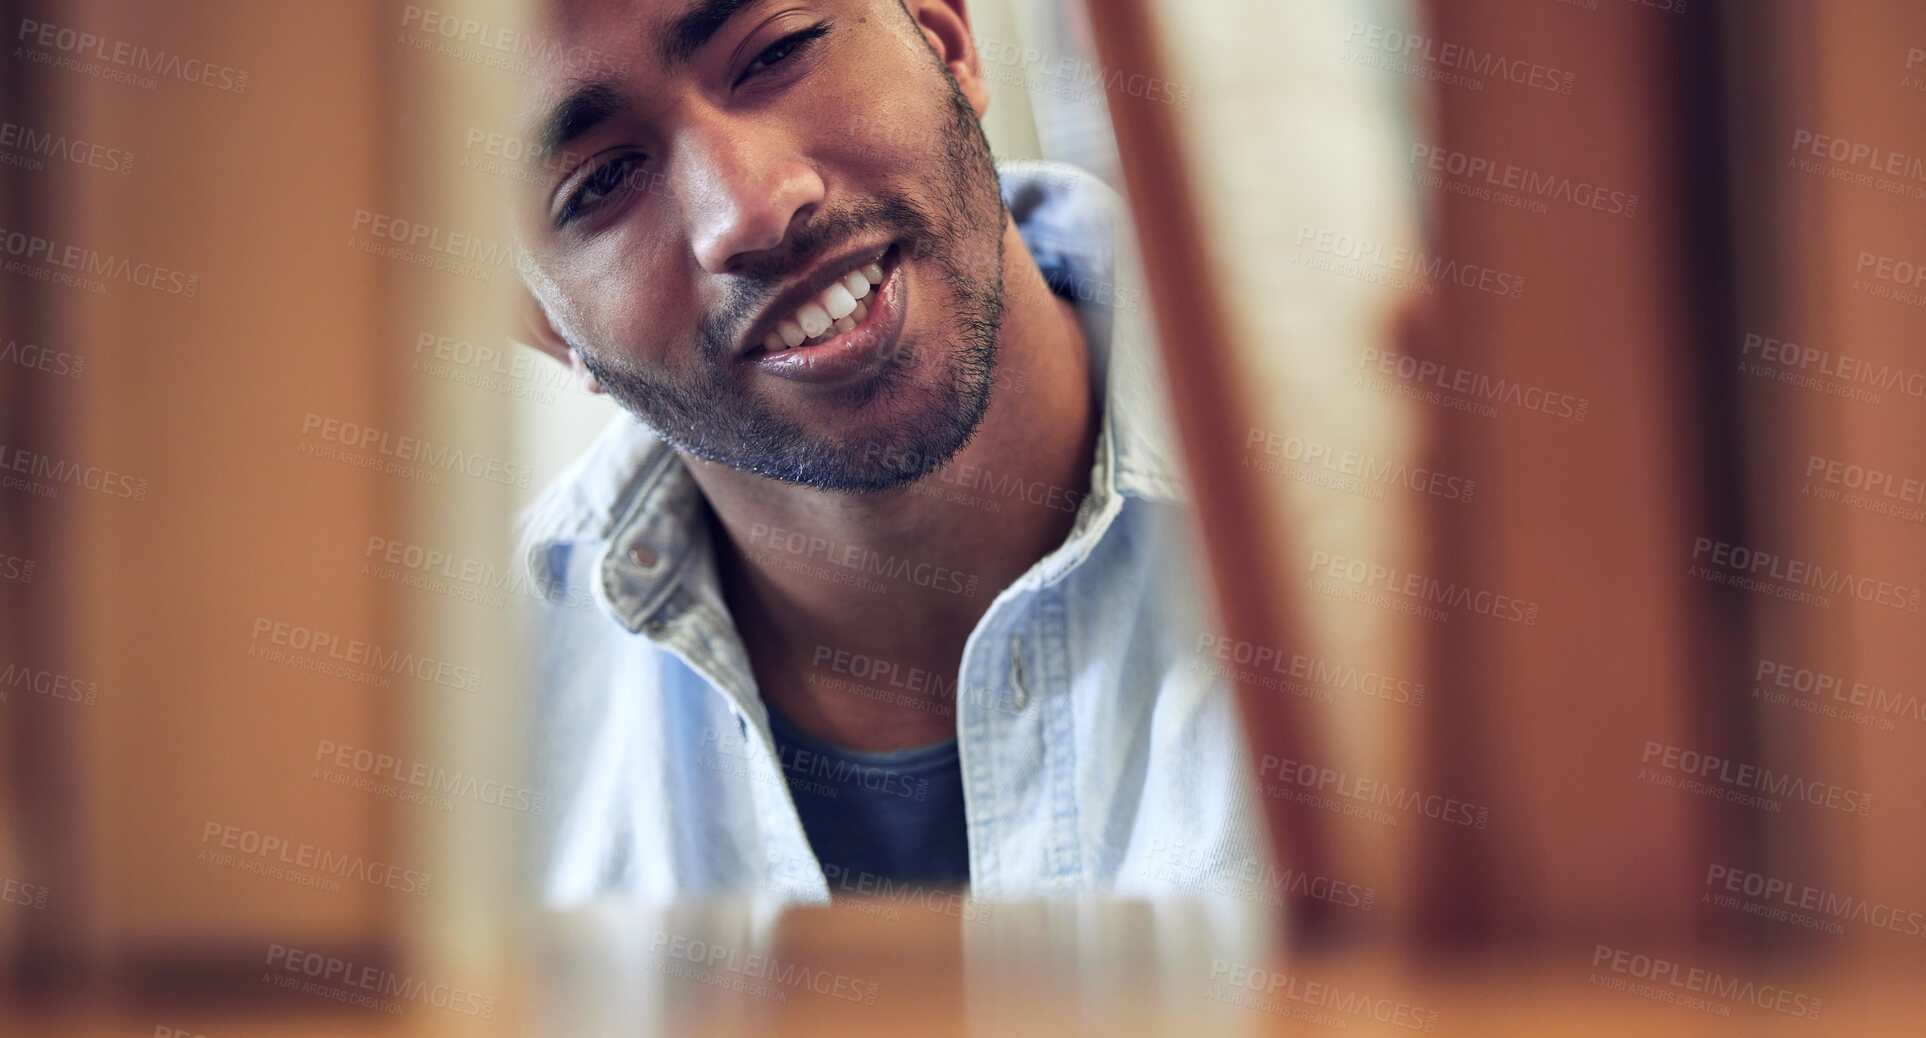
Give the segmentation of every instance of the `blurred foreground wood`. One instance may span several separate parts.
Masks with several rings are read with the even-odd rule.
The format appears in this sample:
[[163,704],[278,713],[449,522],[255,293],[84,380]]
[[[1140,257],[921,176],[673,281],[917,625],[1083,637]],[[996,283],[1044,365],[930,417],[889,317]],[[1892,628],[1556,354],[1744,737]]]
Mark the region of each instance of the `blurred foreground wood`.
[[532,919],[502,941],[500,970],[463,991],[494,1002],[491,1020],[432,1003],[438,979],[453,969],[414,963],[401,980],[424,982],[399,1013],[341,1006],[322,990],[284,990],[263,979],[270,997],[243,1011],[196,1003],[192,991],[165,1005],[0,1013],[0,1032],[8,1034],[322,1038],[335,1035],[673,1036],[792,1035],[1235,1035],[1427,1033],[1474,1036],[1918,1035],[1926,1032],[1926,1001],[1919,998],[1920,955],[1915,947],[1856,960],[1791,956],[1772,963],[1683,948],[1548,947],[1533,955],[1486,961],[1398,957],[1365,949],[1285,954],[1267,914],[1248,905],[1198,901],[1147,902],[1085,901],[981,905],[935,895],[805,909],[736,899],[659,911],[616,906]]

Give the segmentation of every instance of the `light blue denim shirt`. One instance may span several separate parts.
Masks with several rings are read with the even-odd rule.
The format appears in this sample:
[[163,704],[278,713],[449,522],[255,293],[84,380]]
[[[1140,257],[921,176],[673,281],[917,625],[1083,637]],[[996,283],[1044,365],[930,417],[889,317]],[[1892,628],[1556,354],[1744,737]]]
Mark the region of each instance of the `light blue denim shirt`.
[[[1079,308],[1103,411],[1090,484],[1066,541],[995,596],[966,642],[957,681],[956,723],[967,816],[972,896],[985,899],[1081,894],[1214,894],[1281,903],[1233,693],[1196,652],[1201,581],[1140,281],[1117,196],[1090,175],[1057,164],[1013,163],[1000,166],[1006,200],[1031,252]],[[777,760],[766,709],[721,591],[700,492],[681,459],[637,422],[622,416],[521,517],[522,541],[534,584],[548,596],[532,621],[536,781],[551,797],[533,864],[543,901],[560,906],[611,895],[649,901],[757,891],[809,902],[827,900],[831,887],[811,849]],[[1006,380],[996,392],[1023,391]]]

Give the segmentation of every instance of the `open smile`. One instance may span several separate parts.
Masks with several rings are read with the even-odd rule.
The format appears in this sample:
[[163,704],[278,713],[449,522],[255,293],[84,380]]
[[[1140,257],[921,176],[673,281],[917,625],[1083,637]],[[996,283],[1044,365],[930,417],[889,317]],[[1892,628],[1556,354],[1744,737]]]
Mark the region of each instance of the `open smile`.
[[892,245],[873,258],[860,255],[829,269],[826,285],[793,306],[779,299],[783,315],[770,326],[768,316],[759,324],[768,328],[758,343],[746,350],[741,358],[768,373],[794,382],[841,383],[875,372],[895,356],[904,320],[904,288],[899,246]]

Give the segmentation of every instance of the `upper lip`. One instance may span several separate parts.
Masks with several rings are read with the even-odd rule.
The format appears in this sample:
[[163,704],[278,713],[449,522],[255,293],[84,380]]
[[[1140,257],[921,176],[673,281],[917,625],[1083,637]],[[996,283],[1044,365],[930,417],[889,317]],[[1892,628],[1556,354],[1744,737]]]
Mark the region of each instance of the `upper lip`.
[[745,357],[761,348],[769,333],[801,306],[852,271],[871,263],[880,263],[889,252],[894,242],[883,242],[853,248],[816,264],[805,276],[793,279],[789,285],[763,306],[747,330],[739,347],[738,357]]

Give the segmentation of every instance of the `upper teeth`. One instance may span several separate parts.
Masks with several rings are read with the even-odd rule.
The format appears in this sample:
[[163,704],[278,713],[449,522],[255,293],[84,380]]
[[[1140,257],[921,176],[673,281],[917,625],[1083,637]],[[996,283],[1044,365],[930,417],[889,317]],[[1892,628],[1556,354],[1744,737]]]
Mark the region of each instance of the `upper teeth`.
[[832,334],[848,331],[867,317],[869,306],[863,301],[883,279],[883,271],[878,263],[869,263],[848,273],[801,306],[766,337],[762,344],[765,350],[775,352],[805,344],[813,344]]

